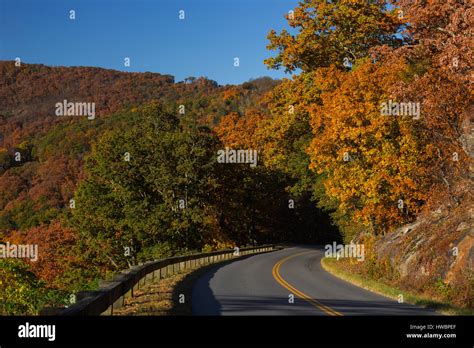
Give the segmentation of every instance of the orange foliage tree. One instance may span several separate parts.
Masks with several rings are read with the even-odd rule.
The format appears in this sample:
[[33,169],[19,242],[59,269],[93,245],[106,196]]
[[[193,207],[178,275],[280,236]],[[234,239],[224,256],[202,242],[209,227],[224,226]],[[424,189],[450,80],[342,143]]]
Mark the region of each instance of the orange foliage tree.
[[391,98],[387,93],[388,88],[398,81],[400,72],[405,68],[404,64],[393,62],[389,65],[360,62],[350,73],[342,72],[334,67],[317,70],[315,80],[322,88],[321,104],[313,104],[311,111],[311,124],[314,136],[307,150],[311,160],[311,168],[326,175],[325,186],[328,196],[336,198],[339,203],[338,209],[340,213],[347,214],[369,227],[372,232],[380,233],[397,223],[406,222],[416,214],[426,196],[427,170],[422,148],[427,137],[416,131],[416,120],[411,116],[385,116],[381,114],[381,105]]
[[30,263],[32,272],[40,279],[46,281],[49,287],[57,288],[62,290],[71,289],[77,281],[78,270],[82,268],[81,265],[85,268],[85,261],[81,258],[76,249],[77,237],[76,233],[71,229],[63,227],[59,221],[54,221],[53,223],[32,228],[24,232],[14,231],[7,239],[10,243],[19,244],[38,245],[38,259],[35,261],[27,261]]

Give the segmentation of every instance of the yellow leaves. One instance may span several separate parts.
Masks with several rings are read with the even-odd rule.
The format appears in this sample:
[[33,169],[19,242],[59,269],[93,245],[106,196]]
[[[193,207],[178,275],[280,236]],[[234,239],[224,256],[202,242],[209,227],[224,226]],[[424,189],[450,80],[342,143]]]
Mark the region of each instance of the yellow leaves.
[[[375,67],[370,63],[366,63],[348,73],[325,74],[327,70],[314,73],[325,79],[321,97],[322,103],[316,107],[310,108],[310,122],[314,135],[307,150],[310,160],[310,168],[320,173],[324,172],[328,175],[325,183],[326,193],[339,201],[339,210],[352,211],[355,220],[367,223],[374,221],[382,226],[390,226],[404,218],[396,206],[399,197],[409,197],[414,208],[420,196],[419,189],[415,184],[415,178],[424,172],[420,165],[420,159],[412,155],[418,153],[419,142],[411,134],[412,123],[400,128],[397,119],[380,116],[379,105],[384,98],[383,87],[386,81],[393,81],[397,72]],[[345,153],[346,160],[342,160]]]

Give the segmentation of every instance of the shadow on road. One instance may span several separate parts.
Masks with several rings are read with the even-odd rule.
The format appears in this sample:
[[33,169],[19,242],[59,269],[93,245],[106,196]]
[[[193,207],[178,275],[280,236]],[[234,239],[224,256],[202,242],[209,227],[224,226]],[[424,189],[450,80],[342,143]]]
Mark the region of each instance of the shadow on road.
[[[209,306],[215,309],[215,315],[220,315],[220,307],[219,302],[216,301],[210,286],[210,281],[216,272],[221,268],[233,262],[243,260],[258,254],[250,254],[252,255],[247,255],[234,259],[207,265],[193,271],[184,277],[175,287],[173,291],[173,306],[170,312],[179,315],[192,315],[192,298],[193,288],[196,281],[201,278],[207,283],[203,290],[199,295],[201,297],[207,301],[209,301]],[[184,303],[179,303],[180,295],[184,295]]]

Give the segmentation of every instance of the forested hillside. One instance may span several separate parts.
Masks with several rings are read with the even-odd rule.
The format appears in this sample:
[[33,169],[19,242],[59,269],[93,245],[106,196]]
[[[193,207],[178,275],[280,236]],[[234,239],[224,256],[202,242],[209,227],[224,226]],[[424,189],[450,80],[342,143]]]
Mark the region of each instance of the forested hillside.
[[[462,1],[428,2],[401,0],[388,7],[385,1],[342,1],[304,0],[287,18],[292,31],[269,32],[268,39],[273,56],[264,61],[270,69],[284,69],[294,75],[281,81],[261,77],[240,85],[221,86],[203,77],[177,82],[170,76],[151,73],[127,73],[95,68],[51,67],[0,62],[0,228],[2,241],[39,244],[40,258],[37,262],[1,259],[0,275],[6,280],[0,286],[5,313],[36,313],[44,306],[68,305],[70,293],[95,286],[97,279],[144,260],[194,251],[257,243],[292,241],[319,243],[342,240],[366,245],[366,262],[346,265],[353,271],[464,307],[472,307],[474,286],[473,193],[473,116],[471,78],[473,57],[472,43],[473,9]],[[96,103],[96,118],[55,116],[55,105],[64,100]],[[246,163],[224,165],[216,160],[218,152],[226,148],[258,151],[258,162],[255,168]]]
[[[285,189],[290,179],[279,173],[263,168],[254,169],[242,164],[231,167],[216,165],[215,154],[223,145],[211,129],[226,115],[242,116],[249,112],[263,110],[265,105],[255,106],[258,100],[279,82],[268,78],[259,78],[237,86],[221,86],[209,79],[191,77],[175,84],[172,77],[151,73],[128,73],[92,68],[69,68],[24,64],[17,68],[14,62],[1,62],[2,76],[0,191],[0,225],[2,241],[20,244],[37,244],[40,251],[39,261],[2,260],[2,276],[11,280],[2,282],[2,295],[6,296],[4,311],[10,313],[34,313],[44,306],[67,303],[71,293],[88,286],[94,286],[94,281],[111,273],[150,258],[266,241],[291,239],[308,227],[314,231],[304,238],[312,240],[335,232],[327,218],[317,229],[315,223],[319,214],[327,216],[311,205],[307,199],[295,209],[288,211],[289,197]],[[55,116],[55,104],[64,100],[96,102],[96,118]],[[28,294],[17,293],[22,286],[27,289]],[[124,161],[125,152],[130,156],[129,162]]]

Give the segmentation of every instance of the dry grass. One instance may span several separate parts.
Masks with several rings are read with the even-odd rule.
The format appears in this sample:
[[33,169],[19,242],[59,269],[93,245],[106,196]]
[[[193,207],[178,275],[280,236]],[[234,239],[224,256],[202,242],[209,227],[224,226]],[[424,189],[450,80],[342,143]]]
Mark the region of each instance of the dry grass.
[[[187,315],[192,315],[192,309],[191,305],[192,291],[195,281],[211,268],[225,263],[232,262],[232,260],[228,260],[205,265],[192,269],[182,271],[160,280],[146,285],[135,292],[135,297],[126,299],[125,304],[121,309],[114,309],[114,315],[129,316],[164,316]],[[184,303],[180,303],[179,298],[180,294],[184,295]]]

